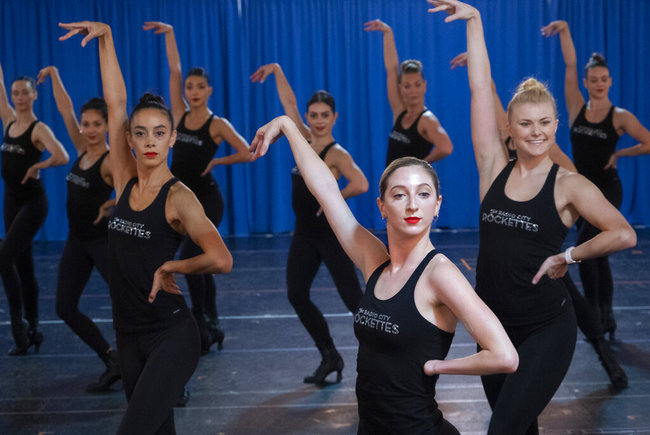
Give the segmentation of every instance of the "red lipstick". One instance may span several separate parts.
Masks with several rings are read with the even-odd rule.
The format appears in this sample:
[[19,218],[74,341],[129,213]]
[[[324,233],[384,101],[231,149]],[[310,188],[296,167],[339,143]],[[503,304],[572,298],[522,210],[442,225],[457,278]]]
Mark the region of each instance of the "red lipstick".
[[404,219],[408,224],[417,224],[421,219],[422,218],[416,217],[408,217]]

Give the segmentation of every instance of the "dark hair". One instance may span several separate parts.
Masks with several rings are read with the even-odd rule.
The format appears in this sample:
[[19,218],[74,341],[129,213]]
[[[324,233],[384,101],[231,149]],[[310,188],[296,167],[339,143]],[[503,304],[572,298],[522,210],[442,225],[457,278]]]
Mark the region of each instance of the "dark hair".
[[166,106],[164,99],[160,96],[149,93],[145,93],[140,99],[137,105],[133,109],[129,118],[129,124],[132,124],[133,119],[135,115],[140,111],[146,109],[155,109],[159,110],[164,113],[167,117],[173,129],[174,124],[171,110]]
[[204,78],[208,84],[209,86],[210,84],[210,80],[209,75],[205,69],[201,67],[196,67],[190,69],[185,79],[189,78],[191,76],[196,76]]
[[36,91],[36,83],[35,79],[29,76],[18,76],[20,77],[16,77],[13,81],[12,84],[18,81],[25,81],[31,85],[32,90]]
[[335,102],[333,96],[328,92],[324,90],[320,90],[316,92],[312,96],[307,103],[307,112],[312,104],[321,102],[327,104],[331,109],[334,114],[336,112],[335,107]]
[[85,112],[90,110],[94,110],[98,111],[105,122],[108,122],[108,112],[107,105],[104,99],[95,97],[86,102],[81,108],[80,113],[81,115]]
[[398,83],[401,83],[401,79],[404,74],[412,74],[419,73],[424,79],[423,67],[422,63],[418,60],[413,59],[403,60],[400,65],[398,79]]
[[400,158],[393,161],[387,166],[382,175],[379,184],[380,198],[383,202],[385,192],[388,186],[388,180],[397,169],[410,166],[415,166],[423,168],[429,175],[432,179],[435,190],[437,195],[440,195],[439,184],[439,178],[434,168],[429,163],[424,160],[409,156]]
[[595,67],[603,67],[609,69],[606,61],[604,56],[600,53],[594,52],[591,56],[585,67],[585,78],[587,75],[589,70]]

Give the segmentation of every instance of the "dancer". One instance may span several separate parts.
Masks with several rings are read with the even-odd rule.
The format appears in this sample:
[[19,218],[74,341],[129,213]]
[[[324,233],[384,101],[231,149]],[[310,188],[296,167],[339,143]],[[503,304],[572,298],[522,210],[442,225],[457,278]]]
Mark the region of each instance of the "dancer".
[[[48,212],[48,202],[40,174],[41,169],[62,165],[68,163],[68,154],[47,125],[37,119],[33,111],[34,102],[37,98],[36,83],[33,78],[25,76],[15,79],[11,85],[11,97],[15,110],[8,102],[2,67],[0,65],[0,115],[4,130],[4,139],[1,149],[1,172],[4,183],[4,206],[5,238],[0,244],[0,273],[9,306],[12,333],[15,344],[8,354],[14,356],[25,355],[32,344],[37,353],[43,340],[43,335],[38,326],[38,286],[34,272],[32,241],[45,220]],[[40,160],[45,149],[50,155],[46,160]]]
[[[589,97],[586,103],[579,86],[576,54],[567,21],[554,21],[542,28],[542,34],[548,37],[559,34],[562,52],[566,66],[565,75],[565,97],[569,116],[570,132],[574,161],[579,172],[593,182],[616,208],[620,208],[622,201],[622,187],[616,167],[618,157],[642,155],[650,153],[650,132],[627,110],[614,106],[609,99],[609,92],[612,82],[609,69],[605,60],[601,55],[594,53],[585,67],[585,75],[583,82]],[[585,296],[600,316],[603,331],[609,334],[610,340],[615,340],[616,323],[612,312],[613,280],[607,255],[581,262],[579,269]],[[598,235],[599,229],[584,220],[579,223],[578,244]],[[616,150],[616,142],[625,132],[641,143],[628,148]]]
[[109,387],[121,377],[117,355],[94,322],[79,310],[79,301],[94,266],[107,282],[107,229],[108,217],[114,202],[110,197],[114,189],[106,138],[108,131],[108,114],[105,100],[98,98],[93,98],[83,105],[80,112],[81,124],[77,121],[72,101],[66,90],[56,67],[50,65],[39,72],[37,84],[41,84],[50,76],[56,104],[78,156],[67,178],[67,199],[66,208],[69,226],[68,236],[60,261],[57,282],[56,313],[72,330],[79,337],[96,352],[107,368],[97,382],[87,385],[87,392],[109,391]]
[[[175,273],[193,274],[226,273],[232,269],[232,258],[217,230],[207,217],[194,194],[174,177],[167,166],[168,154],[176,139],[172,115],[160,97],[145,94],[127,119],[125,85],[116,55],[110,27],[102,23],[85,21],[60,25],[69,32],[59,39],[65,40],[76,34],[86,34],[82,46],[97,37],[104,95],[108,107],[110,156],[117,202],[108,225],[108,267],[119,360],[128,405],[117,434],[175,433],[173,407],[197,365],[200,354],[200,339],[196,325],[174,278]],[[174,255],[185,233],[200,247],[203,253],[188,259],[174,261]]]
[[[249,144],[234,128],[227,119],[216,116],[208,107],[208,100],[212,93],[207,72],[201,68],[192,68],[183,83],[180,57],[175,38],[174,30],[171,25],[160,22],[145,22],[142,29],[165,35],[166,50],[170,71],[170,89],[171,107],[178,133],[172,156],[171,171],[182,182],[194,192],[212,223],[218,228],[223,215],[224,205],[220,190],[210,171],[216,166],[250,161]],[[198,324],[201,335],[201,345],[202,355],[209,353],[210,346],[216,342],[221,350],[224,338],[224,332],[219,326],[216,302],[216,287],[212,274],[185,275],[192,302],[192,311]],[[199,247],[187,236],[181,244],[180,259],[193,257],[201,253]],[[234,149],[235,153],[225,157],[213,158],[223,140]]]
[[[310,298],[310,287],[323,261],[331,274],[340,297],[351,312],[355,312],[362,295],[354,265],[337,240],[317,201],[310,193],[303,178],[304,172],[297,167],[292,170],[292,204],[296,219],[296,226],[288,255],[286,272],[288,297],[298,316],[314,341],[322,356],[322,361],[312,375],[304,378],[305,383],[322,384],[329,373],[337,372],[337,382],[341,380],[344,361],[335,347],[325,318]],[[270,74],[274,75],[279,96],[285,112],[298,127],[302,135],[325,163],[337,180],[342,176],[349,182],[340,192],[344,199],[362,194],[368,190],[368,181],[351,156],[333,137],[332,132],[337,116],[333,97],[327,91],[318,91],[308,100],[306,113],[307,125],[303,123],[294,94],[279,64],[274,63],[261,66],[251,77],[252,82],[263,82]]]
[[[455,0],[431,1],[435,7],[430,12],[448,11],[447,23],[461,18],[467,24],[468,74],[472,98],[471,105],[472,137],[479,175],[480,211],[480,240],[476,280],[476,292],[495,313],[504,326],[519,353],[519,369],[513,374],[482,376],[482,384],[493,412],[488,434],[538,434],[537,418],[558,388],[568,369],[576,343],[576,319],[567,290],[561,278],[570,264],[634,246],[637,236],[620,213],[608,202],[594,185],[579,174],[567,171],[551,161],[549,151],[554,142],[558,121],[555,101],[544,85],[531,78],[521,84],[507,107],[508,133],[517,149],[517,160],[509,162],[500,137],[495,114],[491,75],[480,15],[475,8]],[[561,252],[561,246],[568,231],[580,214],[603,231],[591,240]]]
[[[562,279],[572,300],[578,326],[594,348],[605,370],[609,377],[613,387],[618,388],[625,388],[629,385],[627,376],[616,360],[615,356],[604,336],[599,320],[590,305],[576,287],[569,273],[566,273]],[[494,81],[492,81],[492,91],[495,114],[501,138],[505,138],[505,144],[507,148],[509,161],[517,158],[517,154],[511,139],[508,135],[507,116],[497,92]],[[555,141],[549,150],[549,157],[552,161],[570,172],[578,172],[569,157],[560,149]],[[451,60],[451,68],[467,66],[467,52],[458,55]]]
[[379,31],[383,32],[384,60],[387,77],[387,86],[389,102],[393,115],[393,129],[390,134],[386,159],[386,166],[395,159],[405,156],[412,156],[423,159],[431,163],[441,160],[452,153],[453,147],[452,142],[434,114],[425,107],[425,96],[428,84],[424,78],[422,63],[418,60],[409,59],[399,63],[397,51],[391,27],[379,20],[375,20],[364,23],[364,31]]
[[[494,315],[477,296],[460,271],[442,254],[435,249],[429,237],[432,223],[438,215],[442,198],[439,194],[438,178],[432,167],[425,161],[411,157],[401,158],[392,162],[381,177],[377,204],[387,226],[388,249],[384,244],[358,223],[348,207],[328,166],[305,140],[296,124],[289,117],[281,116],[259,129],[251,147],[257,157],[265,154],[269,145],[282,134],[286,135],[299,169],[304,175],[306,185],[319,202],[337,238],[356,265],[360,268],[367,283],[365,294],[354,316],[356,335],[359,341],[356,390],[359,407],[359,434],[414,433],[459,434],[457,430],[444,419],[435,401],[435,385],[439,374],[482,374],[514,371],[517,367],[517,355],[504,330]],[[445,361],[459,319],[481,346],[482,350],[467,357]]]

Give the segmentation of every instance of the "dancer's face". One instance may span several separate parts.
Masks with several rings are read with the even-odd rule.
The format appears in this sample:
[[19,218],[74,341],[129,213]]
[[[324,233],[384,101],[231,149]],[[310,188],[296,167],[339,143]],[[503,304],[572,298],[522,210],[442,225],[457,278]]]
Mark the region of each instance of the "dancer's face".
[[323,102],[317,102],[309,105],[306,115],[307,123],[310,128],[312,136],[317,137],[323,137],[331,135],[333,127],[337,118],[337,113],[333,112],[330,106]]
[[547,153],[555,142],[555,134],[557,129],[558,123],[553,107],[551,103],[522,103],[517,105],[511,109],[508,126],[510,134],[517,150],[518,155],[525,154],[537,156]]
[[400,93],[404,103],[408,105],[423,104],[427,86],[427,84],[421,73],[406,73],[401,76],[399,87]]
[[405,166],[397,169],[392,173],[387,181],[387,187],[383,198],[378,198],[377,203],[383,218],[386,219],[387,228],[407,234],[419,234],[424,231],[429,232],[434,218],[438,215],[442,199],[435,187],[434,181],[429,173],[425,169],[418,166]]
[[100,112],[94,109],[85,110],[81,115],[81,122],[80,129],[81,133],[84,137],[89,145],[93,145],[106,142],[106,138],[108,125]]
[[584,85],[588,92],[590,97],[595,99],[606,98],[612,83],[611,77],[608,68],[601,66],[591,67],[587,72],[587,76],[584,80]]
[[37,97],[37,93],[35,89],[33,89],[31,83],[25,80],[17,80],[12,83],[11,90],[11,99],[14,106],[17,111],[21,111],[32,110],[33,104]]
[[184,86],[185,96],[186,99],[191,108],[198,108],[206,106],[209,98],[212,92],[212,88],[204,77],[190,75],[186,78]]
[[163,111],[153,108],[149,108],[138,111],[133,117],[127,138],[138,163],[148,167],[154,167],[167,162],[167,157],[169,150],[173,145],[176,139],[176,131],[172,126],[167,116]]

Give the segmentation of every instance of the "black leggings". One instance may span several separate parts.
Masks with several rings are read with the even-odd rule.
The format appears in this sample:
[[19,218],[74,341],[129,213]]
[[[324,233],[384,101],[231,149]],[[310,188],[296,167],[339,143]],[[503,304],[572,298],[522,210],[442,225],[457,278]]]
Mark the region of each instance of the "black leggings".
[[602,328],[597,315],[593,308],[579,291],[575,285],[568,271],[562,279],[567,289],[572,300],[577,322],[579,328],[588,340],[593,342],[595,339],[603,334]]
[[5,191],[4,205],[5,239],[0,245],[0,274],[7,297],[12,325],[17,325],[22,322],[24,305],[24,316],[32,328],[38,326],[38,285],[35,277],[32,250],[32,243],[33,239],[47,217],[48,209],[47,197],[43,194],[27,200],[17,200]]
[[521,326],[504,326],[519,355],[519,365],[516,373],[490,375],[481,377],[485,393],[493,412],[489,427],[488,434],[495,435],[527,435],[538,434],[537,418],[552,398],[562,381],[570,365],[575,347],[577,332],[575,314],[572,307],[568,306],[560,315],[541,324]]
[[120,435],[175,434],[173,408],[184,388],[197,366],[200,352],[200,344],[198,331],[192,316],[179,323],[166,329],[149,333],[116,333],[119,363],[128,406],[117,433]]
[[[192,311],[198,321],[203,321],[196,316],[201,316],[206,315],[213,318],[217,318],[216,295],[216,287],[212,274],[205,274],[201,275],[185,275],[192,303]],[[222,219],[224,210],[224,202],[218,186],[215,183],[210,191],[197,196],[203,207],[206,215],[217,228]],[[203,253],[202,249],[186,236],[182,243],[180,250],[180,259],[186,259],[199,255]]]
[[[586,300],[600,313],[603,310],[608,310],[612,308],[613,292],[613,280],[608,256],[603,256],[594,259],[584,260],[579,264],[579,270]],[[598,186],[603,194],[616,209],[620,208],[622,201],[622,185],[614,169],[608,182]],[[578,225],[577,245],[581,244],[599,234],[600,230],[581,218]]]
[[90,277],[94,265],[106,282],[107,278],[107,237],[88,240],[82,240],[70,234],[66,242],[60,261],[57,283],[56,304],[56,313],[71,329],[78,336],[100,356],[106,353],[110,346],[93,321],[79,311],[79,301],[82,293]]
[[288,298],[299,318],[316,344],[324,344],[331,338],[327,323],[323,315],[310,299],[310,288],[322,261],[324,262],[330,273],[341,298],[349,311],[354,313],[362,297],[362,293],[354,265],[336,239],[333,234],[319,237],[312,237],[299,231],[294,234],[289,251],[286,272]]

